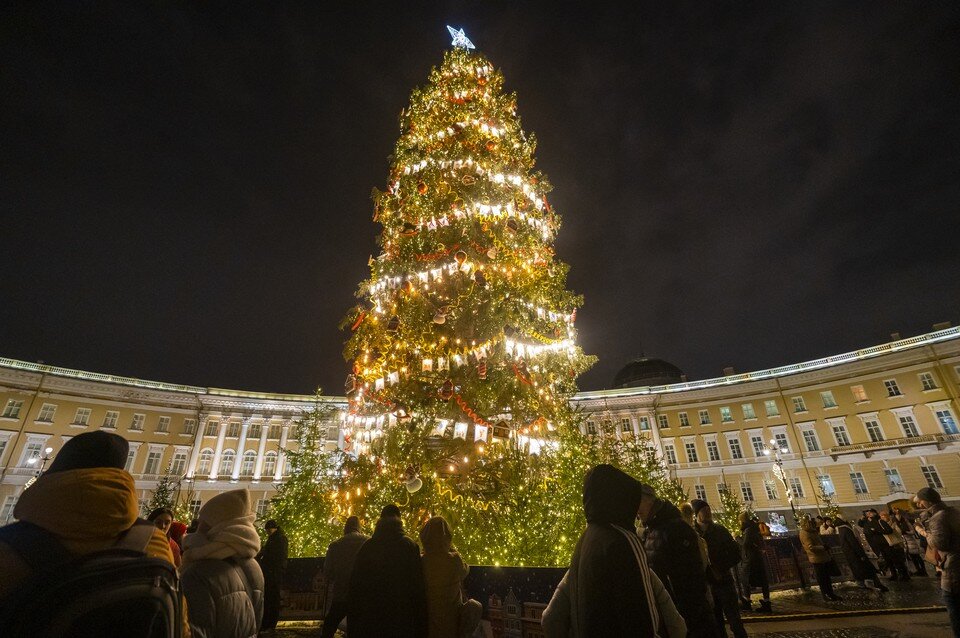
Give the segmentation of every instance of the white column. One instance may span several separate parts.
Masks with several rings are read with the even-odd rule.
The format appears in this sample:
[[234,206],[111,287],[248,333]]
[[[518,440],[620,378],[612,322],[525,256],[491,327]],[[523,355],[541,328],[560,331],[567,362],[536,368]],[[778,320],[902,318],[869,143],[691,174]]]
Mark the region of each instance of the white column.
[[197,463],[199,454],[202,447],[202,440],[208,418],[208,415],[201,415],[198,421],[198,426],[188,466],[187,478],[193,478],[195,473]]
[[279,481],[282,477],[282,472],[285,461],[285,447],[287,442],[290,424],[289,420],[283,423],[277,459],[277,465],[274,477],[274,480]]
[[217,479],[219,468],[227,426],[228,418],[224,417],[219,423],[219,429],[217,442],[209,478],[213,480]]
[[240,472],[241,470],[246,441],[251,418],[247,417],[243,419],[241,426],[241,431],[237,450],[237,454],[232,475],[232,479],[236,480],[239,479]]
[[258,481],[261,477],[263,466],[266,442],[269,430],[269,418],[266,418],[262,424],[259,442],[258,453],[253,478]]

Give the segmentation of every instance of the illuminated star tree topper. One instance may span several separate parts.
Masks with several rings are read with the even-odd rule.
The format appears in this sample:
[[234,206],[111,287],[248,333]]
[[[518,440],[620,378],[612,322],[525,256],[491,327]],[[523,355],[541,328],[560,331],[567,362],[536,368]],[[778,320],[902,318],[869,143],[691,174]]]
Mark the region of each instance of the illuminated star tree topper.
[[454,47],[458,47],[466,49],[475,49],[475,45],[467,38],[463,29],[457,30],[447,24],[447,28],[450,34],[453,38],[452,44]]

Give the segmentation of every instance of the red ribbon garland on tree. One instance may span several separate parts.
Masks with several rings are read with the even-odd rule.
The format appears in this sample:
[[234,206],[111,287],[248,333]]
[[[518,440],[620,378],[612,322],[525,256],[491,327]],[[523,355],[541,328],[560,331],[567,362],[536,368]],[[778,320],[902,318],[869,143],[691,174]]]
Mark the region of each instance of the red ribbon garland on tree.
[[467,416],[468,416],[477,424],[491,427],[493,424],[480,417],[462,398],[459,394],[454,394],[454,398],[459,406]]

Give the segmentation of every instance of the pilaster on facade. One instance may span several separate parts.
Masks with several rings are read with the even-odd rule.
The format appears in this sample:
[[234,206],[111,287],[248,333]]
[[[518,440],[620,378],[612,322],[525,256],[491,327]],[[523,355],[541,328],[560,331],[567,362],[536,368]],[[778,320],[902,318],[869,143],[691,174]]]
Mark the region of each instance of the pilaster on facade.
[[209,415],[202,413],[199,417],[193,445],[190,455],[188,469],[186,475],[187,479],[193,479],[196,472],[196,467],[199,455],[202,448],[202,443]]
[[217,442],[212,462],[211,470],[209,476],[209,480],[216,480],[218,477],[221,459],[228,425],[229,417],[225,416],[218,422],[218,435]]
[[270,424],[271,417],[265,417],[260,432],[258,450],[253,479],[258,482],[262,476],[266,445]]
[[286,460],[286,447],[291,424],[291,420],[287,419],[282,425],[281,435],[277,458],[277,466],[275,470],[274,480],[279,482],[282,478]]
[[236,455],[236,459],[231,477],[234,481],[239,479],[243,463],[243,459],[248,431],[252,419],[249,417],[244,417],[241,424],[241,430]]

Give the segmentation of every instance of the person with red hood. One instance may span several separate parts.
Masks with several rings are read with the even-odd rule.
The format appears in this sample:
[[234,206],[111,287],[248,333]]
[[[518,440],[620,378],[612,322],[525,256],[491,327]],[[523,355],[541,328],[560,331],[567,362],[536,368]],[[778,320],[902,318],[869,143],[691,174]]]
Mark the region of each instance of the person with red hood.
[[544,614],[543,625],[548,636],[575,636],[581,638],[621,636],[680,638],[686,635],[686,626],[660,581],[648,566],[642,543],[636,533],[635,523],[645,487],[640,482],[611,465],[603,464],[590,469],[584,480],[583,500],[587,526],[577,543],[569,569]]

